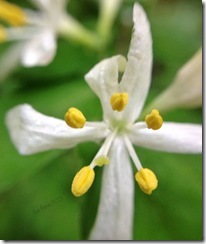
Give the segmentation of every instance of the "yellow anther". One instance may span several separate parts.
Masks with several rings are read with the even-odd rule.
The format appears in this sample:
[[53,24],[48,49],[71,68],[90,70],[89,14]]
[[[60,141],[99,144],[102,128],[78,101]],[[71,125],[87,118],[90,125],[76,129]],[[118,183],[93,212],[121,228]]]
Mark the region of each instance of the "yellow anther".
[[115,93],[111,96],[110,101],[110,103],[112,107],[113,110],[116,110],[120,112],[120,111],[124,110],[124,109],[128,102],[128,94],[126,93]]
[[156,189],[158,185],[158,181],[154,173],[150,170],[146,168],[141,168],[139,172],[136,173],[135,178],[139,186],[143,192],[147,194],[151,194],[153,190],[155,190]]
[[88,191],[92,184],[94,180],[95,176],[94,170],[89,167],[91,166],[85,166],[76,174],[73,180],[71,190],[74,195],[74,196],[79,197],[86,193]]
[[153,109],[155,110],[152,110],[151,114],[149,114],[145,117],[145,121],[147,124],[147,126],[150,130],[150,128],[154,130],[156,130],[160,129],[163,123],[163,119],[160,115],[158,110],[157,109]]
[[81,111],[73,107],[69,109],[65,115],[64,118],[66,122],[70,127],[75,128],[83,128],[86,122],[86,118],[84,116]]
[[7,35],[5,30],[4,27],[0,26],[0,43],[5,41],[7,39]]
[[13,4],[6,1],[0,1],[0,19],[1,19],[8,22],[10,24],[14,26],[20,26],[26,24],[26,21],[27,17],[23,10],[19,7]]
[[96,160],[94,160],[97,166],[98,165],[100,167],[104,165],[106,165],[110,163],[110,161],[108,157],[106,156],[100,156],[96,158],[94,159]]

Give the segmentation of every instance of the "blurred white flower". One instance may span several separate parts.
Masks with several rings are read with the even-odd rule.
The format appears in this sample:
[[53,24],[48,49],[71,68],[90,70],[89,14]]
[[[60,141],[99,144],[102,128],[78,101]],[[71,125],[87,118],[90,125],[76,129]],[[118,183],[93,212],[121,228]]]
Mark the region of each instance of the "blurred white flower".
[[200,48],[195,54],[184,66],[179,69],[173,82],[159,95],[147,106],[143,112],[143,116],[148,113],[149,110],[154,107],[158,109],[162,112],[168,111],[172,109],[179,108],[194,108],[202,106],[202,49]]
[[0,42],[15,42],[15,44],[7,50],[5,52],[0,59],[0,69],[1,67],[0,81],[20,63],[24,66],[28,67],[48,65],[53,59],[56,53],[57,45],[57,37],[60,35],[74,40],[89,46],[97,48],[100,42],[96,35],[84,28],[80,23],[67,13],[66,8],[67,0],[30,0],[39,10],[23,9],[18,6],[6,1],[0,1],[0,18],[7,22],[11,27],[4,27],[0,25]]
[[[53,58],[55,54],[56,50],[56,36],[63,17],[64,15],[66,0],[61,0],[57,1],[51,0],[31,0],[31,2],[39,8],[39,12],[38,10],[35,11],[27,9],[23,9],[13,4],[3,1],[0,2],[0,18],[4,19],[13,26],[2,28],[2,34],[4,31],[4,38],[2,38],[2,41],[17,41],[21,40],[22,42],[17,44],[16,47],[12,47],[12,52],[14,56],[20,58],[22,64],[26,66],[47,65]],[[6,65],[9,65],[9,59]],[[6,58],[4,56],[4,61]],[[2,66],[1,62],[0,66]]]
[[[91,240],[132,240],[134,205],[134,177],[130,157],[137,170],[135,178],[142,191],[150,195],[157,187],[158,181],[154,173],[149,169],[143,168],[132,144],[156,150],[179,153],[201,153],[202,147],[202,130],[200,125],[182,123],[164,122],[159,112],[155,109],[141,122],[136,122],[142,110],[149,88],[151,80],[152,56],[152,44],[150,28],[145,12],[140,5],[135,3],[133,13],[134,29],[128,54],[128,60],[119,55],[103,60],[85,75],[85,80],[101,101],[103,112],[103,122],[87,122],[83,114],[77,108],[70,108],[65,115],[65,121],[44,115],[36,111],[29,104],[24,104],[11,109],[6,116],[6,122],[12,141],[21,154],[30,154],[57,148],[70,148],[82,142],[89,141],[99,142],[104,139],[103,144],[90,164],[82,168],[75,176],[72,185],[72,191],[75,196],[79,197],[88,191],[95,179],[94,167],[105,165],[103,175],[102,186],[98,211],[95,223],[90,236]],[[123,73],[122,79],[118,74]]]

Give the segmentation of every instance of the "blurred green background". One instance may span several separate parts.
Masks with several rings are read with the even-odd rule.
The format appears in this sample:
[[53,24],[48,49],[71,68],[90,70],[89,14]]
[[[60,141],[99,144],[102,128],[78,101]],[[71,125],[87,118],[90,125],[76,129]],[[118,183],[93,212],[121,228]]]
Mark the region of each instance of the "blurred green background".
[[[5,113],[13,106],[24,103],[29,103],[37,110],[45,114],[59,118],[63,118],[65,111],[71,106],[79,107],[90,121],[101,120],[102,111],[99,101],[84,81],[84,75],[99,61],[103,58],[118,54],[127,55],[132,31],[131,17],[134,0],[123,0],[113,27],[111,41],[105,49],[100,51],[93,50],[68,40],[58,39],[58,49],[57,54],[51,64],[45,67],[29,68],[18,67],[0,86],[0,97],[1,101],[0,132],[0,238],[6,240],[86,240],[95,218],[98,203],[101,180],[102,168],[96,169],[96,180],[92,187],[86,195],[80,198],[75,198],[70,191],[71,183],[76,172],[84,165],[89,164],[100,146],[94,143],[84,143],[70,150],[54,150],[30,156],[23,156],[19,155],[10,140],[4,121]],[[165,153],[139,148],[135,148],[144,167],[152,168],[158,177],[159,187],[151,196],[145,195],[136,184],[135,191],[134,240],[202,240],[203,236],[202,229],[202,156]],[[199,48],[202,44],[202,2],[194,0],[143,0],[139,1],[143,6],[150,21],[153,40],[153,50],[154,60],[152,84],[147,103],[160,93],[172,80],[176,72]],[[68,11],[82,23],[90,29],[94,29],[98,14],[98,5],[96,0],[69,0]],[[165,120],[169,121],[202,123],[202,109],[188,110],[176,109],[162,115]],[[6,48],[7,44],[0,44],[0,56]],[[26,1],[15,1],[22,4]]]

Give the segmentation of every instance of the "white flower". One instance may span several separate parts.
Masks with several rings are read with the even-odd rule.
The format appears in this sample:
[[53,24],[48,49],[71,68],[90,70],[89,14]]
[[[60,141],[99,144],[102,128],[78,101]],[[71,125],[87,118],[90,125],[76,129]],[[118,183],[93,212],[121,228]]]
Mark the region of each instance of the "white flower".
[[202,49],[200,48],[189,61],[180,68],[177,73],[171,85],[167,88],[146,107],[143,114],[146,114],[153,107],[158,108],[162,112],[177,108],[192,108],[201,107],[202,103]]
[[0,19],[6,20],[11,27],[4,27],[0,25],[0,42],[11,42],[15,41],[15,44],[4,53],[0,60],[1,73],[0,74],[0,80],[3,80],[19,63],[26,67],[41,66],[48,65],[53,59],[56,53],[57,45],[57,37],[61,35],[65,38],[70,38],[86,45],[99,47],[100,43],[96,35],[86,29],[76,20],[66,12],[66,6],[67,0],[29,0],[40,10],[23,9],[16,5],[4,1],[0,1]]
[[[64,15],[64,11],[66,0],[61,0],[57,1],[51,0],[30,0],[34,5],[40,9],[35,11],[27,9],[22,9],[15,5],[9,3],[5,1],[0,1],[0,18],[5,17],[6,21],[10,23],[13,26],[5,28],[1,27],[2,34],[4,31],[4,41],[17,41],[21,40],[22,42],[13,49],[14,54],[12,55],[19,57],[23,65],[26,66],[47,65],[53,58],[55,54],[56,50],[56,37],[58,29]],[[13,11],[10,16],[3,13],[7,11]]]
[[[157,178],[151,170],[143,168],[133,147],[132,143],[136,145],[162,151],[181,153],[201,153],[202,146],[201,125],[178,123],[164,122],[158,111],[154,109],[151,114],[147,115],[144,122],[136,122],[141,112],[150,86],[152,61],[152,44],[149,24],[144,11],[140,5],[136,3],[133,12],[134,29],[127,60],[122,56],[118,55],[104,60],[97,64],[85,77],[86,81],[99,98],[103,109],[103,122],[87,122],[83,114],[75,108],[70,108],[65,115],[65,121],[40,114],[27,104],[18,106],[10,110],[6,117],[6,123],[13,142],[21,154],[30,154],[55,148],[70,148],[83,141],[100,141],[104,139],[103,143],[90,165],[82,168],[73,179],[72,191],[75,196],[81,196],[90,188],[95,178],[94,167],[104,165],[103,180],[97,217],[89,239],[100,240],[132,240],[132,232],[134,204],[134,178],[130,158],[132,159],[138,172],[135,174],[135,178],[142,190],[147,194],[151,194],[158,184]],[[120,72],[124,72],[120,82],[118,78]]]

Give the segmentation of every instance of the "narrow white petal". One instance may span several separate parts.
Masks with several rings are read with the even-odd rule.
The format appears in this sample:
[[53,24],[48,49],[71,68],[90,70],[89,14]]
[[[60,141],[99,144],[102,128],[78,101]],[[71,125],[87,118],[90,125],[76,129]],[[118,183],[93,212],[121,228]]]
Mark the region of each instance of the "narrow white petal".
[[124,71],[126,64],[126,60],[123,56],[119,55],[106,59],[102,60],[101,62],[96,65],[85,75],[85,79],[91,88],[100,99],[103,109],[104,115],[104,119],[107,120],[107,119],[115,116],[115,112],[112,109],[110,103],[110,98],[112,94],[119,91],[118,77],[119,73]]
[[[30,40],[35,37],[36,33],[39,31],[39,27],[35,26],[26,26],[24,27],[10,27],[5,29],[7,34],[7,41],[19,41],[24,40],[22,41],[29,40]],[[26,44],[21,44],[24,45]]]
[[6,116],[6,124],[11,137],[11,139],[18,150],[22,154],[31,154],[47,150],[53,149],[57,149],[70,148],[74,146],[79,143],[87,141],[97,141],[103,138],[107,135],[107,130],[105,124],[101,123],[94,123],[93,127],[91,122],[89,127],[86,126],[82,129],[72,129],[66,125],[65,121],[55,118],[44,115],[34,110],[31,106],[27,104],[23,104],[15,107],[8,112]]
[[95,223],[91,233],[90,239],[95,240],[132,240],[133,224],[134,196],[134,176],[132,170],[131,164],[128,153],[122,138],[116,138],[112,146],[109,154],[110,160],[110,164],[104,167],[102,187],[99,206],[97,215]]
[[41,10],[47,11],[47,10],[53,6],[53,2],[57,2],[54,0],[30,0],[31,2]]
[[13,45],[6,50],[2,55],[0,59],[0,65],[1,69],[0,74],[0,81],[3,81],[11,72],[15,70],[15,68],[19,65],[21,52],[22,52],[23,47],[22,43],[18,44]]
[[135,145],[160,151],[172,152],[181,153],[202,153],[202,126],[197,124],[177,123],[164,122],[162,127],[158,130],[155,131],[147,128],[143,129],[139,129],[139,123],[135,124],[133,130],[130,135],[130,139]]
[[132,38],[128,55],[128,60],[125,72],[120,83],[122,91],[129,92],[129,100],[128,104],[126,108],[123,112],[125,118],[132,122],[136,120],[139,115],[141,111],[148,93],[149,88],[151,79],[152,59],[152,42],[149,22],[143,9],[138,3],[135,3],[133,12],[134,30]]
[[23,65],[28,67],[37,66],[43,66],[49,64],[52,60],[56,52],[56,42],[55,37],[53,32],[49,30],[45,30],[40,33],[36,35],[33,39],[27,42],[21,56],[21,61]]
[[156,108],[162,112],[165,111],[176,108],[191,108],[200,107],[202,104],[202,49],[200,49],[182,68],[178,71],[174,80],[169,87],[165,90],[153,101],[151,103],[146,109],[145,113],[154,108]]
[[46,14],[50,21],[54,22],[54,24],[59,21],[60,14],[65,10],[67,0],[30,0],[32,3],[40,9],[42,13]]

